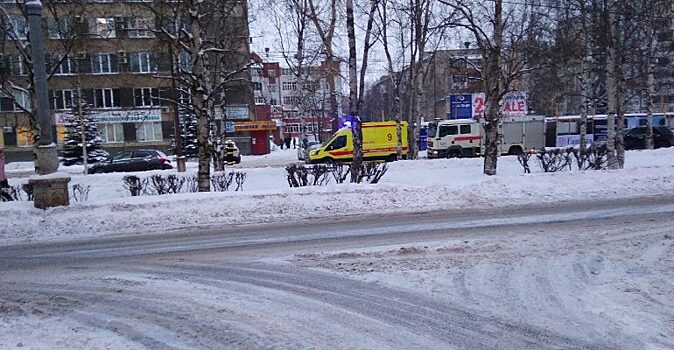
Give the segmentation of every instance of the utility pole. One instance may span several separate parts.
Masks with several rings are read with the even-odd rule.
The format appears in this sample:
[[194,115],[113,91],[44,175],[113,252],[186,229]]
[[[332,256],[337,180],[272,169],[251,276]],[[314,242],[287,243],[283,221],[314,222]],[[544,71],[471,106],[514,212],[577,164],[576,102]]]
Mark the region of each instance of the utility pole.
[[34,75],[34,84],[36,103],[35,110],[40,132],[38,144],[34,151],[36,164],[36,173],[43,175],[53,173],[57,171],[59,164],[56,146],[52,137],[52,130],[54,123],[50,115],[49,110],[44,42],[42,27],[42,3],[38,0],[31,0],[26,2],[25,6],[29,24],[29,38],[31,46],[32,61],[32,67]]
[[70,177],[66,175],[60,176],[53,175],[47,176],[41,176],[55,173],[58,169],[59,163],[56,146],[53,141],[52,132],[54,121],[51,117],[48,100],[46,67],[42,21],[42,3],[38,0],[29,0],[25,4],[29,27],[29,37],[31,48],[33,79],[36,103],[36,114],[40,130],[40,136],[38,144],[34,149],[35,163],[35,169],[38,175],[33,176],[28,180],[33,189],[34,207],[41,209],[46,209],[51,207],[69,205],[69,199],[68,184]]
[[84,100],[82,97],[81,84],[81,78],[80,61],[82,61],[78,58],[76,59],[77,71],[77,90],[78,112],[78,116],[80,124],[81,137],[83,158],[84,175],[88,175],[88,156],[86,139],[85,120],[82,107]]

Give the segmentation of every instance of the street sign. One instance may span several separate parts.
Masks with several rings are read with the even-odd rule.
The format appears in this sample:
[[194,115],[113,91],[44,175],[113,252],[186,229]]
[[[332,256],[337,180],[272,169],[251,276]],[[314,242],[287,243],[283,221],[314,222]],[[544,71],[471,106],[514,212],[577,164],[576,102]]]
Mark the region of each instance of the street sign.
[[448,97],[449,113],[449,119],[469,119],[473,117],[472,96],[473,95],[468,94],[464,95],[451,95]]
[[228,133],[233,133],[237,130],[236,129],[235,125],[233,121],[226,121],[225,127],[225,131]]

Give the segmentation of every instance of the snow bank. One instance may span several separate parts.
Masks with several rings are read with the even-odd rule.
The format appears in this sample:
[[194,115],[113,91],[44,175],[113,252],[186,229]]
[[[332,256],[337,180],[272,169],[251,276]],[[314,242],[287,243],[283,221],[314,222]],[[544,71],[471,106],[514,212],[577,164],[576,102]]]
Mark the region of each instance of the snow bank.
[[[116,234],[159,233],[174,229],[207,226],[264,223],[278,221],[313,219],[388,212],[415,212],[473,207],[480,208],[544,202],[551,203],[571,200],[601,198],[612,200],[674,192],[674,148],[654,151],[628,152],[626,169],[613,171],[578,171],[549,174],[543,173],[523,174],[515,157],[503,157],[499,159],[499,175],[491,177],[482,175],[482,159],[417,160],[393,163],[379,185],[332,184],[325,187],[289,189],[283,167],[262,167],[245,169],[248,175],[243,192],[201,193],[155,196],[131,197],[122,186],[121,178],[127,174],[73,175],[71,184],[91,185],[89,201],[85,203],[72,203],[70,207],[55,208],[44,211],[33,208],[31,202],[14,202],[0,203],[0,238],[4,244],[28,241],[72,239]],[[289,156],[294,150],[285,150],[281,156],[272,157],[274,163]],[[18,185],[27,179],[10,179],[10,184]],[[138,174],[145,177],[153,172]],[[188,169],[188,175],[196,170]]]

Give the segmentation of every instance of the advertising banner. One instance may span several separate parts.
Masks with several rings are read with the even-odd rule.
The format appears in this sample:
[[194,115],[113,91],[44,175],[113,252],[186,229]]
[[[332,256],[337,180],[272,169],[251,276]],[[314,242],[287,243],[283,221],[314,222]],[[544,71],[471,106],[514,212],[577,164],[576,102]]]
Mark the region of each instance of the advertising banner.
[[[108,124],[131,123],[154,122],[161,121],[161,109],[144,109],[142,110],[126,110],[104,111],[88,111],[93,116],[96,123]],[[65,125],[70,117],[73,117],[73,114],[69,112],[63,113],[55,113],[55,125]]]
[[[506,93],[501,102],[501,110],[502,116],[507,117],[525,116],[528,112],[528,106],[525,92],[517,91]],[[486,95],[483,93],[474,93],[472,96],[472,116],[473,118],[481,116],[484,114],[485,110]]]

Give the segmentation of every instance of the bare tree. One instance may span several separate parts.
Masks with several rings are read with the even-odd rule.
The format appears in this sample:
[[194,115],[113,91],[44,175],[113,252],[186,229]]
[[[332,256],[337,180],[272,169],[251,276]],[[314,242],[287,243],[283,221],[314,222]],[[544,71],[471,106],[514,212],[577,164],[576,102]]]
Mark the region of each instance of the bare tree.
[[188,93],[197,123],[197,138],[199,159],[198,178],[199,192],[210,192],[210,163],[215,132],[214,121],[218,115],[223,116],[228,93],[245,91],[245,87],[250,85],[247,78],[247,71],[251,64],[248,54],[248,36],[240,32],[241,22],[246,20],[246,4],[234,1],[220,1],[184,0],[178,3],[171,0],[155,0],[152,7],[161,26],[158,34],[160,39],[176,47],[174,54],[189,60],[188,64],[181,64],[171,77]]
[[[485,132],[484,173],[488,175],[496,175],[500,139],[499,126],[501,121],[500,102],[503,96],[511,90],[516,82],[522,79],[523,75],[533,67],[527,67],[526,57],[520,48],[525,45],[528,32],[538,25],[539,18],[532,7],[527,3],[507,3],[508,8],[504,10],[504,0],[496,0],[484,4],[464,1],[460,0],[456,1],[439,0],[457,10],[462,18],[454,24],[467,30],[472,34],[481,53],[484,64],[478,71],[486,92],[484,123]],[[486,4],[494,4],[490,8]]]
[[655,77],[659,58],[661,55],[661,48],[658,42],[658,38],[659,28],[665,24],[662,19],[668,19],[673,16],[671,2],[666,0],[644,0],[637,3],[638,7],[636,19],[636,24],[638,31],[637,35],[641,44],[640,51],[642,57],[640,70],[643,94],[646,100],[645,108],[646,110],[646,126],[645,147],[648,149],[654,149],[653,130],[653,116],[656,93],[656,88]]
[[329,91],[329,114],[333,124],[332,127],[334,133],[338,127],[338,110],[339,110],[337,98],[338,96],[336,83],[336,79],[340,74],[338,57],[335,53],[334,42],[336,34],[338,15],[337,8],[338,0],[308,0],[309,10],[309,14],[319,37],[322,43],[326,61],[328,62],[328,68],[326,78]]

